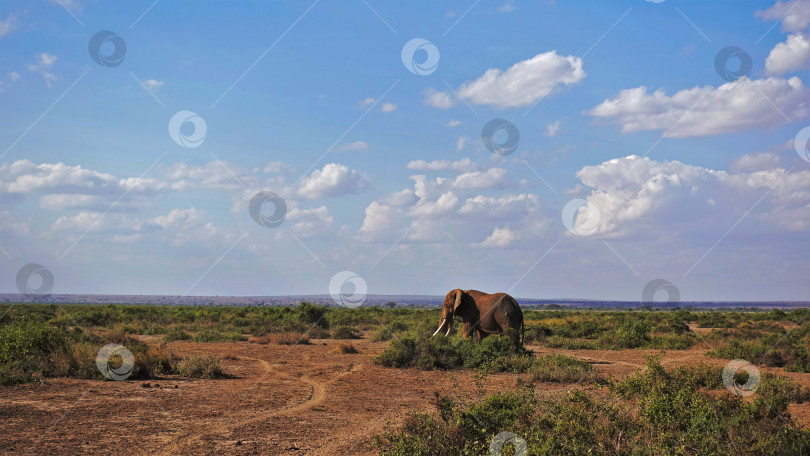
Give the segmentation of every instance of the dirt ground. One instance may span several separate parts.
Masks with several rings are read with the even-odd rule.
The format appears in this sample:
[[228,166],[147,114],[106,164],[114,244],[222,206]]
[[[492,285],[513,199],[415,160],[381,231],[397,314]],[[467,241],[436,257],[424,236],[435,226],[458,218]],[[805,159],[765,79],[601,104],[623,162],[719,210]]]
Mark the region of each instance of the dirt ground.
[[[408,412],[419,409],[431,409],[435,391],[462,397],[477,395],[473,371],[428,371],[384,368],[373,364],[372,359],[385,348],[386,342],[375,343],[365,339],[353,341],[360,354],[337,353],[337,340],[313,340],[311,345],[298,346],[262,345],[250,343],[197,343],[180,341],[169,344],[170,350],[181,356],[206,353],[224,356],[224,366],[234,378],[213,380],[187,380],[171,377],[146,381],[101,381],[73,379],[50,379],[43,385],[22,385],[0,388],[0,454],[146,454],[169,455],[183,454],[276,455],[376,455],[373,437],[401,421]],[[564,353],[592,363],[602,374],[622,377],[631,374],[644,366],[644,355],[655,350],[555,350],[531,346],[536,355],[551,352]],[[700,362],[723,366],[727,361],[706,357],[707,347],[698,346],[688,351],[667,351],[662,363],[668,367]],[[482,389],[490,392],[516,385],[514,374],[488,375]],[[560,395],[576,385],[544,384],[536,386],[538,395]],[[802,426],[810,425],[810,403],[792,407],[791,412]],[[782,373],[810,387],[810,374]]]

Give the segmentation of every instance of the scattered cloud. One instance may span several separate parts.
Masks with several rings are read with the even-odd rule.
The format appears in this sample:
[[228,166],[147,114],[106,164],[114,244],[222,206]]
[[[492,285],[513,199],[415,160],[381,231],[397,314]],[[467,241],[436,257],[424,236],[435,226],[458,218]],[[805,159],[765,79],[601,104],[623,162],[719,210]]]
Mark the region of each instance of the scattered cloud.
[[262,170],[263,173],[267,173],[278,174],[291,172],[295,169],[292,165],[288,164],[278,161],[274,161],[266,164]]
[[456,150],[457,152],[462,150],[465,146],[466,145],[469,138],[465,136],[461,136],[457,138],[456,143]]
[[783,32],[795,32],[805,30],[810,22],[810,3],[802,0],[792,0],[784,2],[782,0],[778,0],[775,4],[766,10],[762,11],[758,11],[754,14],[764,20],[777,21],[781,20],[781,27]]
[[546,130],[545,135],[549,137],[554,137],[559,132],[560,126],[560,121],[558,120],[553,123],[546,126]]
[[810,106],[806,101],[810,93],[798,77],[787,79],[773,77],[768,79],[754,80],[744,78],[715,87],[707,86],[682,90],[670,96],[660,89],[650,94],[645,86],[621,91],[616,98],[606,100],[601,104],[586,112],[590,116],[612,123],[621,125],[623,134],[646,130],[664,130],[664,136],[676,138],[706,136],[760,128],[775,128],[786,123],[785,115],[793,121],[805,119],[810,115]]
[[4,20],[0,22],[0,37],[6,36],[18,27],[18,17],[14,13],[10,13],[8,17]]
[[462,123],[460,121],[456,120],[451,120],[445,125],[450,128],[458,126]]
[[745,154],[733,160],[728,169],[733,172],[747,172],[773,169],[779,167],[781,162],[780,158],[777,154],[770,152],[759,152],[757,153]]
[[491,235],[478,245],[482,247],[494,248],[499,247],[505,247],[511,244],[516,238],[516,234],[507,227],[501,228],[496,227],[493,231]]
[[[493,68],[488,70],[476,80],[463,83],[456,91],[459,97],[471,104],[491,106],[499,109],[529,106],[563,88],[580,82],[586,75],[582,67],[582,59],[574,56],[561,56],[555,51],[549,51],[517,63],[505,70]],[[450,92],[441,92],[431,88],[425,92],[425,103],[436,108],[449,108],[457,104]]]
[[156,92],[159,88],[163,86],[164,82],[165,81],[160,81],[153,79],[148,79],[143,82],[144,86],[151,92]]
[[497,11],[501,13],[508,13],[513,11],[517,9],[517,8],[511,1],[507,1],[507,2],[499,7],[498,7]]
[[329,197],[335,197],[347,194],[357,193],[369,186],[370,182],[367,176],[355,170],[350,169],[344,165],[333,163],[324,165],[323,169],[314,171],[311,175],[303,179],[297,193],[304,198],[315,199]]
[[468,171],[472,168],[474,164],[471,159],[465,158],[457,161],[439,160],[428,162],[424,160],[415,160],[410,162],[406,165],[406,169],[422,171],[429,171],[450,170],[462,172],[463,171]]
[[385,113],[389,113],[394,112],[398,109],[398,106],[394,103],[385,102],[381,107],[381,111]]
[[372,105],[376,102],[376,99],[371,97],[367,97],[357,103],[359,108],[367,108]]
[[46,83],[47,87],[52,87],[52,83],[58,78],[54,74],[48,71],[57,60],[56,56],[46,52],[36,53],[35,58],[36,62],[27,64],[26,67],[29,71],[36,72],[41,74]]

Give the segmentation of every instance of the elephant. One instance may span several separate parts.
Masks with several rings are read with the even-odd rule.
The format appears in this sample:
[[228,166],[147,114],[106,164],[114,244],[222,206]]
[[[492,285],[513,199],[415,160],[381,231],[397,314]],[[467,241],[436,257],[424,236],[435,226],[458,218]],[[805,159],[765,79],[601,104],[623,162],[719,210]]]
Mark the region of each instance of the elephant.
[[524,324],[523,314],[516,300],[506,293],[489,294],[476,290],[466,290],[456,289],[449,292],[444,299],[440,325],[431,337],[435,336],[446,327],[445,335],[449,335],[453,326],[454,319],[457,315],[463,323],[463,338],[475,337],[479,341],[490,334],[505,334],[508,329],[513,329],[515,341],[523,342]]

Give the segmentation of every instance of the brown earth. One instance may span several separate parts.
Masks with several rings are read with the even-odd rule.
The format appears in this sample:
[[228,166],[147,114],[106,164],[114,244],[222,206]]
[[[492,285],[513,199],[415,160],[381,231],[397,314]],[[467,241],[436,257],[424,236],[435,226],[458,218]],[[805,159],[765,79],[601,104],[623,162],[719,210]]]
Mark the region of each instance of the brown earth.
[[[230,343],[172,342],[168,348],[178,355],[215,354],[224,357],[224,366],[234,378],[213,380],[189,380],[171,377],[156,380],[119,382],[72,379],[49,379],[45,384],[0,387],[0,454],[138,454],[323,455],[375,455],[374,436],[401,421],[410,410],[431,409],[435,391],[464,398],[515,386],[516,376],[507,374],[486,376],[480,391],[475,384],[475,371],[429,371],[385,368],[373,364],[373,358],[385,348],[386,342],[353,341],[360,354],[339,354],[334,348],[341,341],[313,340],[313,345],[297,346],[263,345],[244,342]],[[534,346],[535,355],[552,352],[563,353],[591,362],[603,374],[622,378],[644,367],[644,356],[657,350],[555,350]],[[686,351],[667,351],[662,362],[667,367],[703,362],[723,366],[727,361],[706,357],[707,348],[699,346]],[[542,384],[535,386],[539,396],[558,396],[577,384]],[[792,405],[790,411],[801,425],[810,425],[810,404]],[[803,384],[810,386],[810,374],[783,373]]]

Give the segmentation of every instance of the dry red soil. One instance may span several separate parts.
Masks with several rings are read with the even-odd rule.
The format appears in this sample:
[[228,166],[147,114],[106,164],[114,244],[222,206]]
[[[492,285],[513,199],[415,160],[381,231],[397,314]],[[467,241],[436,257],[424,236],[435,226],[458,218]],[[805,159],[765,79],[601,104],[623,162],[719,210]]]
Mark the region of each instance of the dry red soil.
[[[339,341],[313,340],[312,345],[298,346],[262,345],[250,343],[209,343],[173,342],[168,348],[179,356],[208,353],[223,356],[226,369],[235,378],[212,380],[189,380],[170,377],[146,381],[101,381],[74,379],[50,379],[43,385],[22,385],[0,388],[0,454],[183,454],[276,455],[375,455],[374,436],[401,422],[409,411],[431,409],[435,392],[469,398],[479,394],[472,371],[429,371],[383,368],[372,361],[387,345],[364,340],[353,341],[360,354],[342,354],[335,349]],[[562,350],[532,347],[537,355],[554,351],[567,354],[593,363],[602,374],[623,377],[642,368],[647,350],[608,351]],[[726,361],[705,357],[707,348],[697,347],[687,351],[668,351],[662,361],[668,367],[702,362],[723,366]],[[487,375],[482,390],[490,392],[515,386],[515,375]],[[578,385],[542,384],[536,386],[538,395],[559,395]],[[810,424],[810,407],[805,404],[791,407],[791,412],[802,425]],[[809,387],[810,374],[783,373]]]

